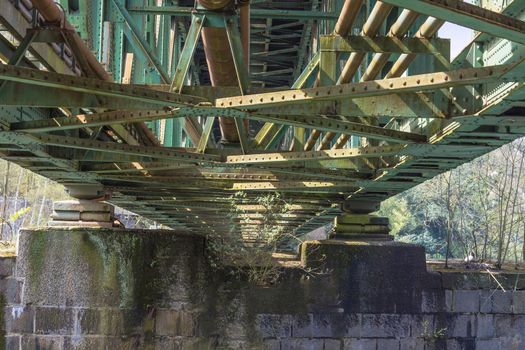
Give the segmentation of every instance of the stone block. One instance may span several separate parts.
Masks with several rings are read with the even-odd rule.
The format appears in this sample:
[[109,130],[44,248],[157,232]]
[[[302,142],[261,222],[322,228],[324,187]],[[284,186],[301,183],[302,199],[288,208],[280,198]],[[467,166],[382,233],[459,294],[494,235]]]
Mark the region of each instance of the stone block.
[[[221,349],[217,344],[218,343],[217,339],[211,338],[203,338],[193,337],[189,338],[183,337],[180,350],[190,350],[213,349]],[[228,344],[225,344],[227,349]]]
[[400,350],[420,350],[424,349],[424,340],[420,338],[406,338],[400,340]]
[[106,344],[107,346],[107,339],[102,336],[69,336],[64,338],[64,345],[63,350],[103,350],[107,349]]
[[451,290],[447,289],[446,291],[445,289],[445,311],[448,312],[453,312],[454,306],[454,294],[453,290]]
[[176,329],[179,325],[180,320],[179,317],[179,311],[175,310],[170,310],[160,309],[156,311],[155,329],[157,335],[162,336],[173,336],[177,335]]
[[495,335],[495,337],[501,337],[512,336],[516,333],[515,332],[513,328],[513,323],[510,316],[508,315],[494,315]]
[[106,337],[106,349],[117,350],[140,349],[149,350],[155,348],[150,345],[146,346],[145,344],[141,344],[141,339],[140,335],[132,335],[130,336],[126,336]]
[[512,300],[512,312],[516,314],[525,314],[525,290],[515,290],[517,291],[513,291]]
[[47,307],[35,307],[35,333],[38,334],[63,335],[72,334],[73,330],[73,325],[72,308]]
[[17,335],[12,335],[14,336],[6,336],[5,339],[5,350],[22,350],[21,347],[21,337]]
[[276,339],[265,339],[262,346],[263,348],[263,350],[279,350],[281,349],[280,340]]
[[[105,308],[100,310],[100,318],[99,331],[101,335],[112,336],[123,335],[127,334],[124,319],[124,314],[121,309],[109,308]],[[86,325],[90,323],[89,318],[85,318]]]
[[436,290],[422,290],[422,299],[421,312],[426,313],[432,313],[439,312],[443,310],[443,295],[442,291]]
[[304,314],[293,317],[293,328],[292,337],[307,337],[330,338],[356,337],[360,337],[361,331],[360,322],[361,324],[361,314],[325,313],[319,314]]
[[33,328],[34,320],[34,310],[32,307],[14,306],[9,306],[4,308],[4,325],[6,333],[30,334],[34,332]]
[[431,334],[435,332],[435,331],[439,326],[436,321],[436,318],[434,314],[423,314],[419,315],[415,315],[411,317],[410,326],[410,338],[416,338],[427,337]]
[[383,350],[399,350],[400,348],[400,341],[396,339],[377,339],[377,348]]
[[324,339],[324,350],[341,350],[342,346],[342,341],[338,339]]
[[63,350],[63,339],[58,336],[43,336],[27,335],[23,335],[21,342],[21,349],[28,350],[36,350],[40,349],[51,350]]
[[[468,350],[472,349],[472,350],[476,349],[476,342],[475,338],[458,338],[456,339],[447,339],[446,342],[446,349],[449,350]],[[436,347],[436,350],[440,348]]]
[[102,212],[109,211],[113,210],[113,206],[106,203],[88,200],[64,200],[62,201],[55,201],[53,204],[53,209],[61,211],[75,211],[82,212],[86,211],[91,212]]
[[[262,346],[262,344],[254,344],[246,340],[232,340],[228,339],[218,347],[218,349],[239,350],[245,350],[260,349]],[[211,347],[206,347],[207,350]],[[202,347],[199,349],[203,349]]]
[[480,302],[480,294],[478,290],[456,290],[453,294],[453,311],[461,313],[475,313],[479,312]]
[[4,278],[8,277],[13,276],[15,272],[16,262],[16,258],[14,257],[4,257],[0,258],[0,278]]
[[377,340],[375,339],[366,339],[346,338],[348,339],[344,339],[343,348],[345,350],[376,350],[377,348]]
[[313,336],[313,314],[298,314],[293,317],[293,322],[292,335],[294,338],[309,337]]
[[262,338],[282,338],[291,337],[292,327],[292,315],[265,314],[260,314],[256,316],[256,329]]
[[158,309],[156,313],[155,326],[156,332],[158,335],[175,336],[195,336],[196,322],[192,312],[179,310]]
[[477,317],[477,329],[476,334],[477,338],[485,339],[494,337],[495,331],[495,324],[494,315],[490,314],[478,314]]
[[360,314],[345,314],[341,312],[334,312],[332,313],[317,313],[313,314],[312,325],[312,337],[323,338],[332,338],[355,337],[359,336],[360,332]]
[[444,340],[428,339],[424,339],[424,347],[420,349],[429,350],[442,350],[447,349],[447,340],[443,339]]
[[281,340],[281,350],[316,350],[323,349],[323,339],[299,338],[289,338]]
[[163,336],[161,337],[157,337],[156,339],[155,346],[155,350],[168,350],[166,349],[175,350],[182,350],[182,345],[183,339],[180,337],[169,337]]
[[512,295],[513,293],[509,291],[502,291],[499,290],[495,291],[492,297],[493,302],[492,307],[492,312],[497,313],[512,313]]
[[496,290],[482,290],[480,298],[480,312],[485,313],[512,313],[512,292],[508,291]]
[[74,332],[80,334],[104,334],[102,327],[102,318],[100,309],[86,308],[73,308],[72,310],[73,324],[76,325],[76,329],[74,329]]
[[409,336],[410,332],[410,319],[408,315],[390,314],[366,314],[362,316],[361,329],[362,337],[371,338],[386,338],[390,337],[395,338],[405,338]]
[[516,350],[525,350],[525,343],[524,336],[522,335],[514,334],[516,335],[499,338],[499,345],[500,345],[499,349],[502,350],[509,350],[507,349]]
[[468,338],[476,336],[476,315],[465,315],[451,314],[453,315],[448,315],[447,320],[446,334],[449,337]]
[[346,314],[345,319],[345,333],[344,337],[351,337],[349,338],[356,337],[361,337],[361,331],[362,315],[360,314]]
[[8,277],[0,280],[0,292],[4,297],[4,301],[6,305],[18,305],[22,304],[22,298],[21,294],[23,290],[23,280],[13,277]]
[[499,350],[500,348],[500,343],[498,339],[488,339],[486,340],[476,340],[476,345],[475,349],[478,350]]

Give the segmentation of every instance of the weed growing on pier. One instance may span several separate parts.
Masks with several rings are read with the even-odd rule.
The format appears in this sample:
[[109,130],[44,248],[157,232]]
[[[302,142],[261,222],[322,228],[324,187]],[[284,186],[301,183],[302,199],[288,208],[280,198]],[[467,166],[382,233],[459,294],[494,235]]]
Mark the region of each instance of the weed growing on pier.
[[[288,231],[289,227],[277,224],[288,216],[289,204],[278,194],[271,194],[250,198],[251,205],[246,205],[248,195],[244,192],[236,192],[231,198],[231,209],[227,216],[231,229],[227,234],[211,233],[208,237],[207,249],[210,263],[214,268],[230,268],[233,273],[239,273],[247,277],[250,282],[260,285],[274,284],[279,278],[282,272],[282,267],[274,256],[281,242],[285,239],[297,239]],[[257,204],[252,204],[254,199]]]

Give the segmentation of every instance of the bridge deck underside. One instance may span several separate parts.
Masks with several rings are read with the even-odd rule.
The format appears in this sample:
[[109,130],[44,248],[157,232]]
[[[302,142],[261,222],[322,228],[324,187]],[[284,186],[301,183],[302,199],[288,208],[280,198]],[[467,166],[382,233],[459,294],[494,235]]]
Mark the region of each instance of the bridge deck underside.
[[[79,33],[111,73],[115,82],[100,79],[89,72],[67,32],[57,27],[40,28],[35,41],[17,62],[13,61],[34,25],[31,2],[0,0],[0,122],[0,156],[63,184],[102,183],[115,204],[172,228],[183,227],[204,233],[238,231],[250,242],[262,225],[272,225],[299,236],[329,222],[340,212],[339,205],[347,199],[383,200],[525,135],[525,64],[525,24],[522,20],[525,1],[515,0],[504,8],[487,9],[457,1],[426,0],[346,1],[345,6],[357,6],[359,12],[350,24],[351,31],[333,31],[344,3],[317,1],[295,2],[251,1],[251,56],[249,71],[235,48],[241,40],[238,27],[226,24],[238,14],[196,10],[183,6],[144,6],[142,1],[131,1],[127,8],[112,1],[95,17],[98,1],[77,10],[66,8]],[[196,24],[226,29],[240,86],[209,86],[209,73]],[[471,43],[452,61],[449,41],[435,37],[438,29],[445,23],[442,18],[478,31]],[[241,143],[221,144],[217,117],[236,119]],[[278,193],[277,212],[261,201],[268,195]],[[101,38],[85,37],[99,27]],[[197,34],[193,51],[188,49],[193,34]],[[244,132],[241,121],[249,121]]]

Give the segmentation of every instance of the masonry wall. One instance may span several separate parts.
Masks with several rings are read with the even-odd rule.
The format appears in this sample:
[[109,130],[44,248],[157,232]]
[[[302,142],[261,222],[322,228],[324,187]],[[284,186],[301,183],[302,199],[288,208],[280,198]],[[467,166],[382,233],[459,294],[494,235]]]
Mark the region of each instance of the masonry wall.
[[0,287],[4,312],[0,322],[5,334],[2,345],[6,349],[324,349],[398,350],[425,349],[525,349],[525,276],[517,273],[493,276],[482,272],[427,272],[422,248],[394,243],[358,244],[326,242],[311,242],[302,248],[303,267],[284,267],[282,280],[273,286],[254,286],[236,275],[210,269],[206,262],[204,238],[189,234],[163,231],[49,229],[41,231],[23,231],[20,237],[18,259],[0,260]]

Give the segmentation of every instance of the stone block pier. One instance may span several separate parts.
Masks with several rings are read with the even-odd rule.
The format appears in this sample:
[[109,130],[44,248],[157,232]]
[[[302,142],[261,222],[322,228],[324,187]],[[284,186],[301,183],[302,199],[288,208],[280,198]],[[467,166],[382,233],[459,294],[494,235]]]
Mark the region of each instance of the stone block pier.
[[517,273],[490,274],[485,271],[428,271],[423,248],[394,242],[311,241],[301,245],[300,262],[284,266],[280,281],[271,285],[256,285],[228,272],[210,269],[206,257],[206,242],[203,237],[183,232],[85,228],[79,229],[48,228],[43,230],[25,230],[20,234],[17,257],[1,259],[0,270],[3,313],[0,322],[2,333],[1,348],[12,350],[29,349],[53,350],[70,349],[171,349],[372,350],[429,350],[433,349],[466,350],[525,350],[525,275]]

